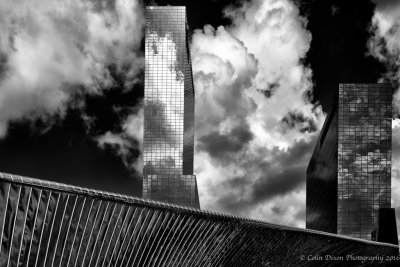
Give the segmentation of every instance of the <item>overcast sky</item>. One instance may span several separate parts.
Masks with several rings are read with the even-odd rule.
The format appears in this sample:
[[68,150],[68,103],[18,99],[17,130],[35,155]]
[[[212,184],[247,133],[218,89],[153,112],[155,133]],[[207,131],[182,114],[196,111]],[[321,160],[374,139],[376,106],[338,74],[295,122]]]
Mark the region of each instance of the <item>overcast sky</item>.
[[[203,0],[199,1],[151,1],[152,4],[187,5],[188,19],[191,32],[191,52],[196,97],[195,134],[195,171],[198,180],[201,208],[301,227],[305,227],[305,173],[312,151],[326,115],[332,105],[332,97],[340,82],[372,83],[384,80],[398,84],[400,77],[400,2],[395,0],[374,2],[321,0],[305,1],[278,0],[226,1]],[[143,3],[133,0],[89,0],[57,1],[52,0],[12,1],[0,0],[0,171],[29,176],[137,196],[142,193],[141,162],[143,119],[142,101],[144,92]],[[400,219],[400,120],[394,120],[393,135],[392,205]],[[396,93],[394,104],[394,118],[398,117],[400,98]]]

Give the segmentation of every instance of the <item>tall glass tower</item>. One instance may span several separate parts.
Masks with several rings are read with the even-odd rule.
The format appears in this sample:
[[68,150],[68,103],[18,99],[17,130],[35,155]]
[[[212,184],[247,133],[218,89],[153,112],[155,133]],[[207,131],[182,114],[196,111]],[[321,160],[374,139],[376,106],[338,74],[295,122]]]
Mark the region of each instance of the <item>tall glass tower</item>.
[[181,6],[147,6],[145,15],[146,19],[145,36],[145,86],[144,109],[144,148],[143,157],[144,161],[143,178],[143,197],[150,199],[199,208],[199,202],[196,178],[193,174],[194,117],[194,90],[187,33],[186,8]]
[[387,84],[340,84],[339,89],[338,151],[338,216],[337,220],[338,234],[342,234],[365,239],[371,239],[371,234],[375,228],[377,229],[379,208],[390,208],[391,196],[391,156],[392,88]]
[[308,228],[330,232],[369,240],[373,239],[378,229],[379,214],[382,209],[390,208],[391,194],[391,146],[392,94],[392,87],[388,84],[340,84],[333,109],[328,116],[320,135],[307,171],[307,206],[306,223]]

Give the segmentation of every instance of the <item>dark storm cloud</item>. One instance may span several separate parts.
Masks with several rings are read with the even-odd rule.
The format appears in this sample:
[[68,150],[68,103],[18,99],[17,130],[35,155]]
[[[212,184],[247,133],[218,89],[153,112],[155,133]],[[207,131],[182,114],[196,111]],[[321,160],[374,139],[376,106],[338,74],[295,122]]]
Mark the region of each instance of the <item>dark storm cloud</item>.
[[[272,161],[266,161],[262,155],[257,158],[236,157],[236,165],[240,166],[248,171],[244,175],[235,177],[222,183],[220,189],[229,193],[218,199],[218,204],[225,208],[240,214],[252,209],[259,204],[277,197],[282,197],[289,193],[302,188],[305,184],[305,166],[309,159],[315,142],[298,141],[286,150],[276,148],[270,151],[271,155],[266,151],[265,156],[269,156],[273,159]],[[254,180],[254,174],[257,174]]]
[[308,117],[304,116],[304,114],[300,112],[291,111],[280,121],[282,122],[283,130],[287,129],[287,128],[291,129],[295,128],[299,130],[301,132],[313,132],[317,131],[317,127],[313,119]]
[[240,151],[244,147],[253,139],[253,135],[246,123],[243,123],[233,128],[230,132],[222,134],[218,131],[214,131],[208,134],[203,136],[198,139],[199,144],[197,145],[197,149],[201,151],[205,151],[214,158],[222,160],[226,159],[226,157],[229,157],[229,153],[234,153]]
[[285,211],[281,210],[283,209],[277,206],[273,206],[275,207],[271,207],[273,208],[271,209],[274,213],[279,215],[283,213]]
[[283,170],[275,175],[268,177],[267,175],[257,180],[253,187],[254,189],[252,203],[258,203],[270,199],[276,196],[283,195],[299,187],[299,185],[304,184],[305,180],[305,175],[303,166],[288,166],[286,169],[283,165]]
[[295,141],[287,150],[283,150],[276,148],[273,151],[272,157],[277,158],[277,162],[282,165],[282,169],[286,166],[294,166],[298,164],[302,164],[304,162],[308,162],[311,157],[311,153],[314,147],[318,134],[314,134],[310,140],[305,140]]

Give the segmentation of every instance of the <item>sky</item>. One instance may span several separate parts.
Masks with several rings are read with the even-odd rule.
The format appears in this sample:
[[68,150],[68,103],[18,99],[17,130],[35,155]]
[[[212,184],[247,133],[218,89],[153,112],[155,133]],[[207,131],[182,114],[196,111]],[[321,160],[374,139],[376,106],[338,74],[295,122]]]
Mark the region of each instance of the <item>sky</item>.
[[[86,0],[56,1],[52,0],[12,1],[0,0],[0,171],[141,197],[142,188],[142,165],[144,70],[144,5],[186,5],[190,30],[190,44],[195,90],[195,142],[194,171],[197,175],[201,208],[300,227],[305,227],[305,193],[306,169],[317,138],[339,83],[372,83],[389,80],[397,89],[400,78],[400,3],[394,0],[368,1],[299,0],[201,1],[160,1],[114,0],[104,1]],[[394,96],[392,191],[392,205],[396,210],[400,226],[400,119],[400,95],[396,92]]]

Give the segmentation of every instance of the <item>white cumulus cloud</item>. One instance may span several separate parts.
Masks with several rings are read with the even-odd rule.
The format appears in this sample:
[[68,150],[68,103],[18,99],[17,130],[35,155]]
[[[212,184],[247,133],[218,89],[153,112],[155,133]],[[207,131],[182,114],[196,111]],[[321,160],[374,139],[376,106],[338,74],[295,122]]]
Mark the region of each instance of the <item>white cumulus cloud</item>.
[[114,82],[107,67],[111,65],[115,66],[117,70],[123,72],[127,89],[135,82],[136,75],[144,63],[138,53],[142,35],[143,13],[138,1],[117,0],[113,6],[100,6],[103,2],[79,0],[65,1],[35,0],[29,1],[0,1],[0,30],[2,34],[0,41],[0,138],[6,134],[9,122],[21,119],[34,119],[40,117],[48,117],[55,114],[63,115],[74,94],[99,94],[103,90],[109,88]]
[[[377,4],[372,19],[372,27],[371,31],[372,35],[368,43],[369,52],[379,60],[385,64],[387,68],[387,72],[384,78],[386,78],[398,85],[400,82],[400,3],[397,1],[392,1],[385,0],[381,1],[376,1]],[[400,92],[399,88],[396,88],[396,92],[393,99],[393,105],[396,115],[400,115]]]
[[312,71],[302,63],[310,46],[311,35],[306,28],[306,19],[301,17],[297,6],[291,0],[265,1],[254,0],[237,7],[226,8],[225,14],[233,20],[232,25],[215,29],[209,25],[194,33],[191,48],[196,96],[196,140],[195,169],[198,179],[201,208],[220,211],[298,226],[304,226],[305,204],[305,178],[306,170],[318,132],[325,117],[319,105],[312,104],[307,96],[312,92]]

